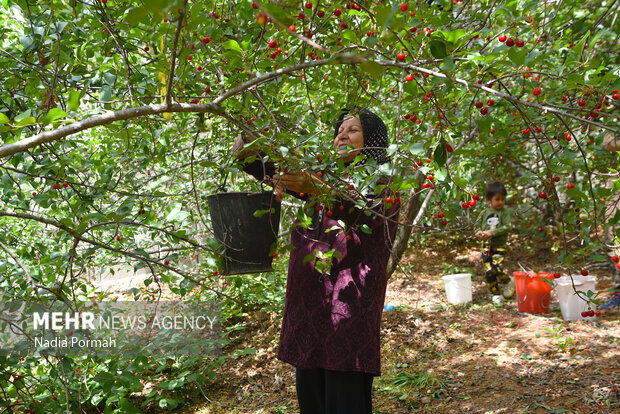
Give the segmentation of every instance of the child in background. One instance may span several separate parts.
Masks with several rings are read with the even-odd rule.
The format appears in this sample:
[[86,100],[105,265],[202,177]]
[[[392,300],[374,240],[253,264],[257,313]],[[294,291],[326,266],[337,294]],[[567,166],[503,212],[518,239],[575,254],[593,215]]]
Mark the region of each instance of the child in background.
[[503,263],[506,252],[506,245],[508,234],[511,229],[511,213],[509,209],[504,207],[507,192],[503,184],[497,181],[488,185],[486,191],[486,198],[490,206],[483,211],[480,226],[480,230],[475,234],[477,238],[484,241],[482,254],[483,264],[486,274],[486,279],[489,289],[494,296],[492,301],[499,302],[514,296],[515,292],[514,284],[503,268]]

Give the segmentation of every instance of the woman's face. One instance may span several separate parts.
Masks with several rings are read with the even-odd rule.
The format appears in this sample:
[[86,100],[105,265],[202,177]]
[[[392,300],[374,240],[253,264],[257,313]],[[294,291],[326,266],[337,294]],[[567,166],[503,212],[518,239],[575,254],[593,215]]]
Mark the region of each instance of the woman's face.
[[356,117],[352,117],[343,121],[340,127],[337,135],[334,140],[334,148],[340,148],[338,152],[342,155],[345,162],[352,162],[364,146],[363,132],[360,120]]

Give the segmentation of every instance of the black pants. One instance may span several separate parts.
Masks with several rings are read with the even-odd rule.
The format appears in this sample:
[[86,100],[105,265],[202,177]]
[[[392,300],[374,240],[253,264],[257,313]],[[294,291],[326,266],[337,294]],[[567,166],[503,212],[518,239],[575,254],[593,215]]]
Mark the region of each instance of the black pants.
[[296,381],[297,395],[301,414],[372,414],[372,385],[374,376],[368,373],[335,371],[320,369],[312,369],[308,370],[296,369]]

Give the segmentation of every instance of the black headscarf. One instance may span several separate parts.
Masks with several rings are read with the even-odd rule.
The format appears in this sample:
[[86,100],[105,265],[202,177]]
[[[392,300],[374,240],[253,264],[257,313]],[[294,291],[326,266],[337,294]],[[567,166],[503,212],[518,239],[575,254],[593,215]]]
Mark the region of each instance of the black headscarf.
[[[391,161],[387,153],[387,148],[389,144],[388,133],[387,127],[379,116],[367,109],[357,106],[352,110],[344,108],[335,125],[334,138],[338,135],[339,128],[347,115],[356,116],[359,118],[362,128],[364,143],[364,147],[361,153],[375,160],[377,164],[382,164]],[[366,163],[364,159],[361,163]]]

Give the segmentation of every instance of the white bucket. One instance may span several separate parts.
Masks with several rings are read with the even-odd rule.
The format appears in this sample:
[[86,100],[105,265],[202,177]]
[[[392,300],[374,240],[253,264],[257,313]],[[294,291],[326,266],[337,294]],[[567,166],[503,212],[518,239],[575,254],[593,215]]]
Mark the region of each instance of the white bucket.
[[[556,288],[563,320],[594,320],[596,317],[585,317],[581,316],[581,312],[589,310],[596,310],[595,306],[592,302],[590,308],[588,308],[588,303],[585,299],[588,291],[596,292],[595,288],[596,276],[574,276],[572,281],[570,276],[563,276],[555,280]],[[575,290],[583,292],[582,297],[576,294]],[[575,288],[573,290],[573,281]]]
[[455,274],[443,276],[442,278],[444,282],[447,298],[449,303],[455,304],[467,302],[472,302],[472,291],[471,274],[467,273],[462,274]]

